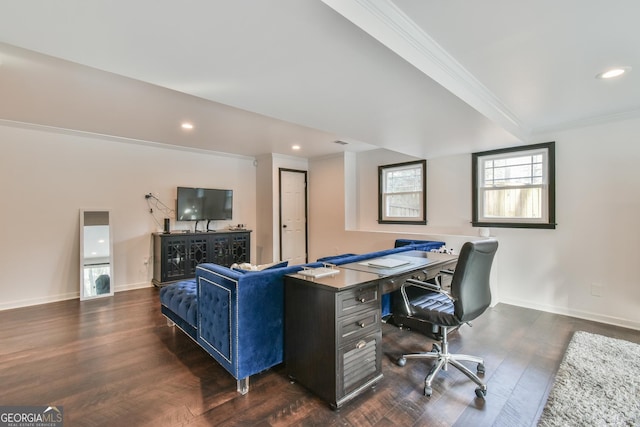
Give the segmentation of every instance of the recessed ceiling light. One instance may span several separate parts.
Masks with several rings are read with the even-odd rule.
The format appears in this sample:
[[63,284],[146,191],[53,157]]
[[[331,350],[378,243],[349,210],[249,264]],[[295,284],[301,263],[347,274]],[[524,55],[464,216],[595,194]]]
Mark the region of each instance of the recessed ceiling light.
[[630,71],[631,67],[620,67],[616,68],[613,68],[606,71],[600,73],[596,75],[596,78],[601,79],[608,79],[620,76],[629,71]]
[[291,148],[294,150],[299,150],[301,149],[300,145],[293,145]]
[[181,124],[181,127],[186,130],[190,130],[193,129],[193,124],[188,122],[185,122]]

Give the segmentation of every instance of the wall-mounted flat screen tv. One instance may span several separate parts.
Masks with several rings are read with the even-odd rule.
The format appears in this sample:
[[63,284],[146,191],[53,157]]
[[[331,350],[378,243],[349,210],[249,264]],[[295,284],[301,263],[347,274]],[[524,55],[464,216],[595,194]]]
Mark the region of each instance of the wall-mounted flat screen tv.
[[179,221],[221,220],[232,220],[233,194],[233,190],[183,187],[177,187],[177,196],[176,219]]

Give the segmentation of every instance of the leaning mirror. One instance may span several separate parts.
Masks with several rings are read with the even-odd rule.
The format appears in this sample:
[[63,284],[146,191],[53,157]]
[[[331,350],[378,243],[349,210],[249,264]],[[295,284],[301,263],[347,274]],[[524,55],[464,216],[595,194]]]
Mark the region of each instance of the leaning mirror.
[[110,212],[106,210],[80,210],[80,299],[83,300],[114,295],[114,286],[112,281],[113,273],[113,265],[112,236],[110,224]]

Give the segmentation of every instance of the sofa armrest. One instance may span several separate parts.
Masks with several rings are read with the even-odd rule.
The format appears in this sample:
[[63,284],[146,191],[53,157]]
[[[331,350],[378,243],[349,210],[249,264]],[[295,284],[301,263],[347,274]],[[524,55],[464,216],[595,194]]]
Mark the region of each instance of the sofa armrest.
[[237,379],[243,379],[283,362],[284,320],[284,292],[283,279],[285,275],[301,270],[302,266],[285,267],[276,269],[242,273],[214,264],[200,264],[195,271],[198,289],[198,343]]

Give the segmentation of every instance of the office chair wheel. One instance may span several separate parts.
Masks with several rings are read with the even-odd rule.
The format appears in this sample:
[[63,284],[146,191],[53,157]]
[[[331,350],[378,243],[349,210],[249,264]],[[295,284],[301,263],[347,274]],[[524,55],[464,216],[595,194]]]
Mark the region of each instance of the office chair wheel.
[[486,395],[487,392],[486,389],[483,389],[479,387],[475,389],[475,393],[478,398],[480,398],[484,399]]
[[425,386],[424,389],[424,395],[427,397],[431,397],[431,396],[433,392],[432,387],[428,386]]
[[402,356],[396,360],[397,365],[401,367],[403,367],[405,366],[407,361],[405,357],[403,356]]
[[477,373],[480,375],[484,375],[485,373],[485,368],[484,364],[480,363],[477,366]]

